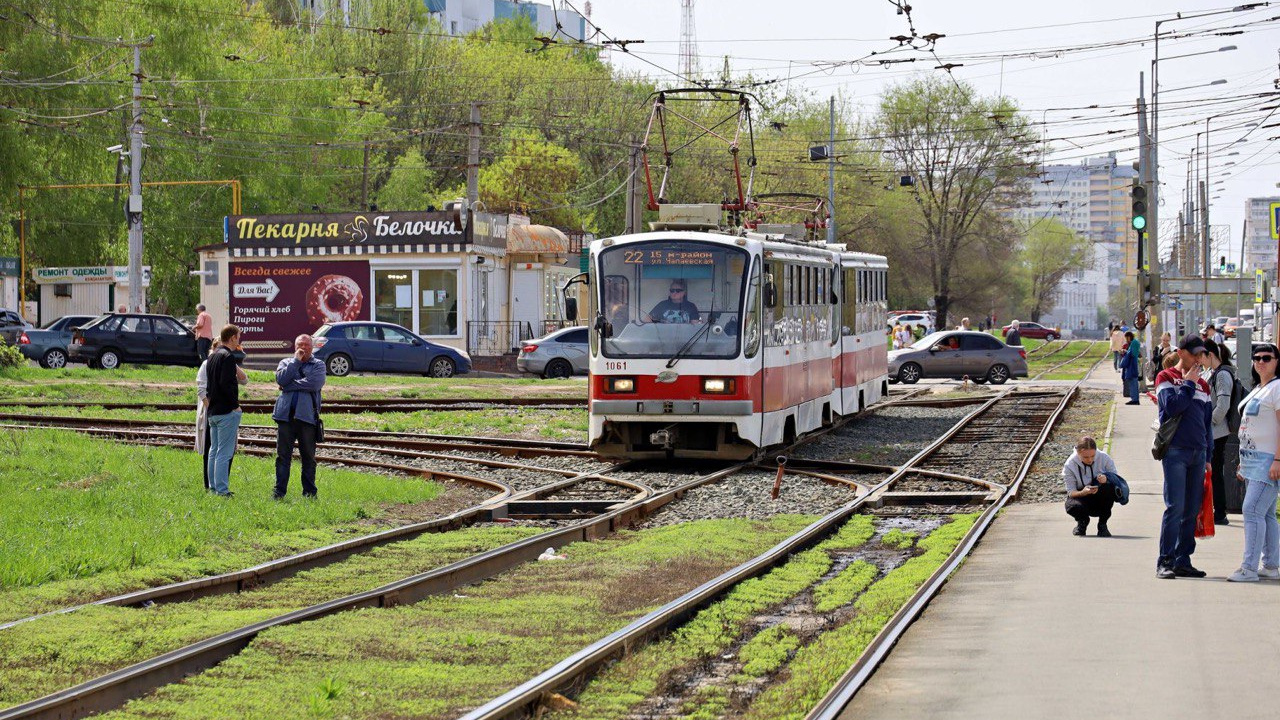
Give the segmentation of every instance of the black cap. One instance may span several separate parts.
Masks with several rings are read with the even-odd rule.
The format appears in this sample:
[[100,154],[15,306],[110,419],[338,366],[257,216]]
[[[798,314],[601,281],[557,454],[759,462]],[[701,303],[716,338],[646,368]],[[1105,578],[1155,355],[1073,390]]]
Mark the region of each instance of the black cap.
[[1208,352],[1203,339],[1194,332],[1185,336],[1177,348],[1180,350],[1184,350],[1194,354]]

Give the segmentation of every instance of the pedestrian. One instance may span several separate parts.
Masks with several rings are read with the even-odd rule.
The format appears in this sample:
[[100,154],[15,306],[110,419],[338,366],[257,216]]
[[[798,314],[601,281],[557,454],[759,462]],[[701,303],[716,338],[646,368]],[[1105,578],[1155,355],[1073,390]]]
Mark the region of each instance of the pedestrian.
[[1120,476],[1113,459],[1106,453],[1097,449],[1096,441],[1092,437],[1084,436],[1077,443],[1073,453],[1064,464],[1062,473],[1067,495],[1065,510],[1077,523],[1071,534],[1078,536],[1086,535],[1090,517],[1098,518],[1097,537],[1111,537],[1108,522],[1116,501],[1127,502],[1128,486]]
[[127,304],[120,304],[117,308],[116,312],[120,314],[124,314],[128,312]]
[[1207,330],[1210,339],[1220,346],[1225,343],[1225,337],[1219,328],[1217,328],[1210,324]]
[[911,331],[910,326],[904,325],[900,327],[898,335],[901,347],[905,348],[912,344],[913,340],[913,336]]
[[206,367],[207,386],[209,441],[207,468],[210,490],[219,496],[230,497],[234,494],[229,490],[229,478],[231,459],[235,451],[242,414],[239,405],[239,386],[248,383],[248,377],[239,365],[240,331],[235,325],[227,324],[220,332],[220,346],[217,351],[211,354]]
[[[208,394],[208,363],[207,359],[201,363],[197,373],[197,398],[195,449],[202,458],[202,463],[204,486],[207,491],[210,487],[208,462],[210,443],[209,439],[208,410],[209,405]],[[218,347],[218,342],[213,345],[214,350]]]
[[1151,359],[1152,367],[1148,375],[1149,379],[1154,382],[1158,374],[1163,368],[1163,362],[1165,357],[1174,352],[1171,343],[1171,336],[1169,332],[1164,332],[1161,337],[1158,345],[1153,349]]
[[208,359],[213,341],[212,319],[204,304],[197,304],[196,309],[198,314],[193,328],[197,339],[196,347],[199,358],[202,362]]
[[1124,395],[1129,398],[1125,405],[1139,405],[1139,392],[1141,368],[1141,344],[1132,331],[1124,333],[1127,342],[1121,364],[1122,379],[1124,386]]
[[1120,371],[1120,360],[1124,346],[1124,334],[1118,326],[1111,331],[1110,338],[1110,350],[1113,355],[1113,366],[1116,371]]
[[[1230,425],[1235,372],[1229,360],[1230,350],[1210,340],[1205,343],[1208,353],[1209,383],[1212,391],[1213,413],[1213,452],[1211,458],[1211,475],[1215,524],[1222,525],[1230,524],[1226,515],[1225,476],[1226,447],[1232,436]],[[1222,359],[1225,352],[1227,360]]]
[[1015,319],[1011,321],[1010,326],[1005,339],[1006,344],[1010,346],[1021,346],[1021,341],[1019,329],[1020,324],[1018,320]]
[[1163,494],[1165,505],[1161,526],[1156,574],[1158,578],[1204,577],[1205,573],[1191,565],[1191,556],[1194,552],[1196,520],[1201,506],[1206,465],[1210,464],[1212,452],[1212,403],[1209,385],[1202,375],[1207,350],[1202,339],[1192,332],[1180,342],[1177,352],[1178,364],[1159,373],[1156,383],[1159,423],[1177,419],[1177,426],[1161,462],[1164,476]]
[[1252,357],[1254,388],[1238,406],[1241,415],[1240,436],[1241,460],[1238,478],[1246,484],[1244,501],[1242,505],[1245,541],[1242,566],[1227,578],[1235,582],[1254,582],[1261,578],[1280,579],[1280,525],[1277,521],[1277,482],[1280,478],[1280,462],[1277,458],[1280,439],[1280,383],[1275,383],[1280,349],[1270,342],[1253,345]]
[[957,329],[958,330],[968,331],[972,330],[970,318],[964,317],[961,322]]
[[282,499],[286,495],[291,467],[293,449],[296,443],[301,460],[301,480],[303,497],[317,498],[315,454],[317,441],[317,431],[320,424],[321,391],[326,381],[325,364],[313,356],[313,339],[304,333],[296,338],[294,355],[279,362],[276,372],[276,380],[281,392],[277,399],[272,416],[277,425],[276,480],[273,499]]

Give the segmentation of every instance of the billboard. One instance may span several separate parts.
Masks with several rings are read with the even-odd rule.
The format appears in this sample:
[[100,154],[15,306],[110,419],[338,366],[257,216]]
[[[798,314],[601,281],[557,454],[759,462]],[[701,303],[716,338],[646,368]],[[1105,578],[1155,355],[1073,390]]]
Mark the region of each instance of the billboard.
[[274,248],[399,245],[461,244],[470,242],[470,231],[459,226],[454,213],[436,211],[432,212],[389,212],[235,216],[225,218],[224,232],[226,245],[233,248]]
[[371,304],[369,285],[370,272],[368,261],[321,261],[301,262],[271,261],[267,262],[234,262],[229,265],[229,295],[230,321],[241,329],[242,345],[247,352],[290,352],[296,335],[313,332],[325,323],[369,319]]

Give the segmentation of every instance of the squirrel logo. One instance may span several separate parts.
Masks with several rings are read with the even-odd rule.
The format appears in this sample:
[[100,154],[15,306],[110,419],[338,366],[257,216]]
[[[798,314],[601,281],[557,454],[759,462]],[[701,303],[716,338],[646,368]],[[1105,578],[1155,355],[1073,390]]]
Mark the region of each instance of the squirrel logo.
[[357,215],[352,222],[347,224],[344,229],[349,233],[353,241],[359,243],[363,243],[369,237],[368,228],[368,220],[362,215]]

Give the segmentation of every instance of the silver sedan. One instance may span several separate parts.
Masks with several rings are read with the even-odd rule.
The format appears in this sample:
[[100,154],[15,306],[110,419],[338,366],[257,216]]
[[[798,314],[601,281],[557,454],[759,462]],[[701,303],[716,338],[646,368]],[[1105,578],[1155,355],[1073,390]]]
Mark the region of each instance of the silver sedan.
[[546,378],[566,378],[576,374],[588,374],[588,330],[584,327],[569,327],[551,333],[541,338],[524,342],[516,361],[518,370],[522,372],[540,375]]
[[1009,346],[990,334],[970,331],[944,331],[930,334],[908,347],[890,352],[888,356],[888,370],[890,382],[914,383],[923,378],[969,378],[979,382],[1002,384],[1012,377],[1028,377],[1028,369],[1025,350],[1020,346]]

